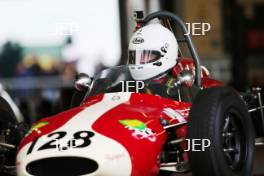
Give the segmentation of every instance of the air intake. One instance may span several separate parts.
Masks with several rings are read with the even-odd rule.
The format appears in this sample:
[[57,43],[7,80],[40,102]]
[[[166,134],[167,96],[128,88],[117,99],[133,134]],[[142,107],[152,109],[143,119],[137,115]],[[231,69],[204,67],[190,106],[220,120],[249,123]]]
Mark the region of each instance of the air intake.
[[85,158],[77,157],[55,157],[53,158],[47,158],[39,160],[34,161],[28,164],[26,169],[29,174],[37,176],[57,176],[61,175],[66,176],[75,176],[89,174],[95,172],[98,168],[98,163],[93,160]]

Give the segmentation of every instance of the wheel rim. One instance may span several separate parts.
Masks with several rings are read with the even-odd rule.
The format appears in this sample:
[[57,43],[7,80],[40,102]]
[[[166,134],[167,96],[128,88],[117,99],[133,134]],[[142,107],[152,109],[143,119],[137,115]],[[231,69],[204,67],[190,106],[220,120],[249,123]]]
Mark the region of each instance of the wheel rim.
[[232,113],[228,113],[225,119],[222,136],[223,140],[223,149],[226,161],[229,167],[234,170],[237,170],[241,168],[242,164],[245,160],[246,149],[245,136],[243,128],[241,121],[237,116],[236,114]]

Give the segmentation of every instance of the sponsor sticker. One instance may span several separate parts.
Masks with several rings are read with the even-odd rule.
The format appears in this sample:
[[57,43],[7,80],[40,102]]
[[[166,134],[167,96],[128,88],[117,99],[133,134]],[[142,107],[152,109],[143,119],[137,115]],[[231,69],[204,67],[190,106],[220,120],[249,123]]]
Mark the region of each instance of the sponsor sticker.
[[144,39],[140,37],[137,37],[133,39],[132,42],[134,44],[140,44],[144,42]]
[[129,129],[129,130],[133,131],[132,136],[136,138],[137,139],[147,139],[152,142],[155,142],[156,140],[156,133],[154,132],[149,128],[147,126],[145,123],[139,120],[135,119],[127,119],[125,120],[119,120],[119,124],[120,123],[125,126],[125,128]]
[[41,132],[39,129],[49,124],[49,122],[45,121],[41,122],[40,122],[32,126],[32,127],[27,134],[27,135],[33,132],[34,131],[36,131],[39,135]]

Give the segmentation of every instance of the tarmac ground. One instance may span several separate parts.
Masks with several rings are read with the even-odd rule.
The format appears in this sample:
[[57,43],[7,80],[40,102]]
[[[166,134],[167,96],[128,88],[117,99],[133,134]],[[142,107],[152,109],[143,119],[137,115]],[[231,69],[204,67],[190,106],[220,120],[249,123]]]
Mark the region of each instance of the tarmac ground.
[[[254,175],[252,176],[264,176],[264,145],[260,146],[256,146],[255,159],[254,163],[254,167],[253,171]],[[162,172],[161,172],[160,176],[192,176],[192,174],[191,173],[183,174],[177,174],[169,172],[164,172],[166,171]]]

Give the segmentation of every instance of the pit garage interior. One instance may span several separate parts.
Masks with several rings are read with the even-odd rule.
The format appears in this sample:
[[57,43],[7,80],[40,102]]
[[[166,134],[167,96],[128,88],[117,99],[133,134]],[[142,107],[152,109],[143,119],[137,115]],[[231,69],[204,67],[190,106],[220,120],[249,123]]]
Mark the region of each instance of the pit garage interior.
[[[251,87],[264,87],[264,0],[147,0],[71,0],[67,2],[60,0],[54,1],[50,0],[46,1],[42,0],[39,4],[28,0],[0,0],[0,19],[1,23],[0,32],[0,83],[17,105],[26,122],[29,126],[41,118],[53,115],[69,108],[73,89],[73,82],[77,73],[84,72],[92,76],[101,70],[108,67],[127,63],[128,53],[128,44],[136,24],[133,18],[135,11],[143,11],[144,16],[153,12],[161,10],[169,11],[178,15],[187,23],[197,23],[197,28],[191,36],[202,63],[209,71],[211,76],[240,91],[249,91]],[[256,150],[254,166],[254,176],[264,176],[264,140],[260,139],[256,141]],[[165,171],[162,175],[180,176],[182,174],[171,174]],[[183,51],[185,57],[189,57],[186,45]],[[202,31],[203,23],[207,25],[208,31]],[[173,25],[173,29],[178,33],[177,29]]]

